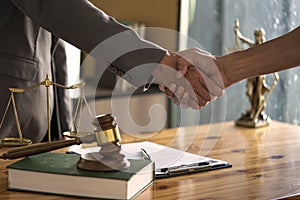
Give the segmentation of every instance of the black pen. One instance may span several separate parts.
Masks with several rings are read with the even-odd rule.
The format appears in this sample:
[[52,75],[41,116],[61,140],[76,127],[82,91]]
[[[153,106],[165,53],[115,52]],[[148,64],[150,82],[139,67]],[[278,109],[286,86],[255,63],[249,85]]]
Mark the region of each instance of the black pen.
[[154,76],[150,75],[147,81],[144,86],[143,91],[144,92],[148,90],[149,90],[149,89],[151,85],[154,81],[155,80]]

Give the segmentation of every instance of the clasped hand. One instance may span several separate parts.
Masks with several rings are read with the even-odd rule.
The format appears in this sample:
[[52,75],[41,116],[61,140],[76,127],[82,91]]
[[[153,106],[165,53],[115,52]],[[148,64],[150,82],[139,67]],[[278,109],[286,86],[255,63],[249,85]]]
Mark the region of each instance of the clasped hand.
[[154,70],[153,75],[160,84],[159,88],[166,93],[167,96],[172,99],[175,104],[180,105],[184,108],[200,109],[212,101],[224,94],[225,86],[231,85],[230,84],[221,65],[217,65],[216,57],[212,56],[209,52],[204,51],[197,48],[192,48],[175,53],[168,54],[168,59],[163,59],[158,67]]

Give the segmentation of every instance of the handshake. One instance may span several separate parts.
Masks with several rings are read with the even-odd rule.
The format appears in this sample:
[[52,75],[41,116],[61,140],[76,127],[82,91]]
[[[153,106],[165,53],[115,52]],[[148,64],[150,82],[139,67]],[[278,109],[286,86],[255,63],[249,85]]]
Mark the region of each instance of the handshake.
[[172,99],[175,104],[180,105],[184,108],[200,109],[210,102],[223,95],[225,88],[231,84],[221,63],[218,63],[217,58],[208,52],[196,48],[192,48],[186,50],[174,53],[167,53],[160,63],[155,69],[152,74],[160,85],[159,86],[160,90],[165,92],[168,97]]

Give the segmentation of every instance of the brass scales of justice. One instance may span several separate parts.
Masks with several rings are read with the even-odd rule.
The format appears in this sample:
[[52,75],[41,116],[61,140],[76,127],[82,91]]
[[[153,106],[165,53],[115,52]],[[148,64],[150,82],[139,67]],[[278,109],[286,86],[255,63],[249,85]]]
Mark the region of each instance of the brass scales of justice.
[[[85,82],[81,83],[69,86],[69,87],[53,82],[49,78],[47,74],[45,80],[29,88],[9,88],[10,94],[11,94],[2,119],[0,125],[0,129],[10,106],[12,103],[13,110],[15,117],[19,138],[6,138],[0,139],[0,145],[3,146],[18,147],[1,154],[0,158],[5,159],[14,159],[24,157],[41,153],[66,147],[77,144],[78,145],[84,143],[92,143],[96,142],[97,146],[100,146],[100,152],[92,152],[81,155],[81,156],[77,163],[77,167],[84,170],[97,171],[111,171],[122,170],[127,168],[131,165],[125,156],[120,153],[121,149],[120,143],[121,139],[119,129],[114,116],[110,114],[100,115],[93,117],[84,93]],[[18,115],[14,93],[23,93],[40,86],[46,86],[47,102],[48,139],[48,142],[32,144],[31,140],[23,137]],[[74,114],[70,131],[63,133],[63,134],[70,139],[57,141],[51,141],[51,130],[50,123],[51,125],[50,112],[50,100],[49,87],[52,86],[56,86],[65,89],[80,89],[80,94]],[[79,125],[76,127],[76,120],[82,109],[83,103],[84,103],[92,120],[92,124],[95,128],[93,133],[79,131]]]
[[[246,94],[250,102],[250,108],[243,113],[239,119],[234,122],[238,126],[242,126],[252,128],[257,128],[261,127],[268,126],[271,121],[271,119],[264,111],[267,102],[269,98],[279,79],[278,73],[273,73],[274,78],[273,83],[269,86],[266,81],[266,75],[262,75],[255,77],[249,78],[246,83],[247,89]],[[253,47],[256,45],[262,44],[265,40],[265,33],[264,29],[260,28],[255,30],[254,33],[255,41],[250,40],[241,33],[239,29],[240,25],[238,20],[236,18],[234,27],[235,39],[235,44],[233,48],[226,49],[226,53],[245,49],[240,45],[240,42],[249,46],[249,47]]]

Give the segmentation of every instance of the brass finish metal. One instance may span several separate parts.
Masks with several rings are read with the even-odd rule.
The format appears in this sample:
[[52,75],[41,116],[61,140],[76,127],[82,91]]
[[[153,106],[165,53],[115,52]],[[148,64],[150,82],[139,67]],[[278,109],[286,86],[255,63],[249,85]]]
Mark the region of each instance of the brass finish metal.
[[29,139],[23,138],[22,139],[18,138],[2,138],[4,139],[0,139],[0,146],[4,146],[8,147],[15,146],[23,146],[31,144],[33,142]]
[[49,81],[48,75],[46,75],[45,84],[46,89],[47,101],[47,116],[48,132],[48,142],[51,142],[51,123],[50,112],[51,114],[50,107],[50,101],[49,88],[51,84],[50,79]]
[[[11,103],[12,103],[14,113],[19,137],[17,138],[7,138],[1,139],[0,146],[18,146],[27,145],[32,143],[29,139],[23,138],[23,136],[19,120],[16,104],[14,96],[14,93],[23,93],[27,91],[31,90],[42,85],[46,86],[47,104],[47,115],[48,137],[48,141],[50,144],[51,140],[51,123],[50,112],[51,114],[50,107],[50,100],[49,87],[51,86],[55,86],[60,87],[64,89],[72,89],[81,88],[80,102],[84,101],[85,104],[88,105],[86,99],[84,95],[83,87],[85,86],[85,82],[69,86],[65,86],[51,81],[48,76],[47,74],[45,80],[37,84],[27,88],[8,88],[11,94],[8,102],[3,116],[0,124],[0,128],[2,127],[3,123],[8,111],[8,109]],[[90,110],[88,106],[87,106],[90,116],[93,118]],[[78,109],[77,109],[75,113],[75,117],[77,115]],[[75,126],[74,120],[72,126],[72,127],[76,127]]]
[[[274,73],[273,83],[269,86],[266,81],[266,75],[263,75],[247,79],[247,95],[250,102],[251,106],[236,122],[236,125],[248,127],[252,128],[256,128],[266,126],[268,126],[272,119],[264,113],[264,109],[269,98],[279,79],[278,73]],[[239,29],[239,21],[235,20],[234,32],[235,34],[235,43],[234,48],[228,49],[227,52],[232,51],[244,49],[240,46],[240,42],[246,44],[251,47],[261,44],[265,41],[265,32],[263,28],[254,30],[255,41],[250,40],[241,33]]]
[[108,130],[96,132],[95,131],[96,141],[97,139],[97,143],[100,147],[100,145],[105,143],[119,141],[121,140],[119,130],[117,125],[116,127]]
[[11,94],[7,105],[2,119],[0,124],[0,128],[2,127],[6,114],[7,114],[10,103],[12,103],[14,115],[15,115],[15,119],[19,138],[5,138],[1,139],[0,146],[21,146],[30,144],[33,142],[29,139],[23,138],[17,111],[14,95],[13,91],[11,91]]
[[67,131],[63,133],[64,136],[70,138],[76,138],[80,137],[78,138],[88,135],[93,135],[93,133],[87,132],[72,131]]

